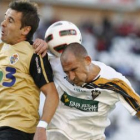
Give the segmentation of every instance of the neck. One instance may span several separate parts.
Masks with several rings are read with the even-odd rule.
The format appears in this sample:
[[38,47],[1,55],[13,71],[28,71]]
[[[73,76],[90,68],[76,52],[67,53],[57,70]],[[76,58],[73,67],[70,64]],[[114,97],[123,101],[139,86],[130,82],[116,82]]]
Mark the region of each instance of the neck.
[[24,37],[20,38],[16,40],[14,41],[16,42],[12,42],[11,45],[13,45],[21,42],[27,40],[25,39],[27,38]]
[[88,77],[89,77],[87,81],[88,82],[90,82],[94,80],[98,75],[100,71],[101,70],[99,66],[93,64],[92,63],[90,68]]

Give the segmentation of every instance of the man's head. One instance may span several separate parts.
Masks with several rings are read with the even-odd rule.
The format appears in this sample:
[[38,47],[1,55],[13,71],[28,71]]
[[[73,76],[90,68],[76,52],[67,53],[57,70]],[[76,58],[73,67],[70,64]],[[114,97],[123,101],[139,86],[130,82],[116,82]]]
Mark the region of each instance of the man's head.
[[81,44],[77,43],[72,43],[70,44],[69,44],[63,52],[61,56],[60,57],[62,66],[64,71],[68,76],[70,80],[71,81],[75,84],[79,86],[80,86],[86,82],[88,82],[90,78],[89,76],[90,76],[91,71],[90,71],[92,66],[91,63],[91,59],[88,55],[86,50]]
[[2,41],[12,45],[22,41],[26,40],[28,41],[32,39],[34,33],[38,27],[39,23],[39,19],[40,21],[37,11],[37,7],[33,4],[29,2],[21,1],[14,1],[9,4],[9,7],[5,14],[5,17],[2,23],[1,24],[2,29],[1,38]]

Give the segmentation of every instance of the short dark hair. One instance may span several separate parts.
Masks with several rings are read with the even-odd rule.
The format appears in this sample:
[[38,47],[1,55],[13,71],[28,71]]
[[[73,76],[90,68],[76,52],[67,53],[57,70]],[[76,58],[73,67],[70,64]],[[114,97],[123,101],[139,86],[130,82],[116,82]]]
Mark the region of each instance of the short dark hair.
[[14,1],[9,4],[9,8],[11,8],[11,9],[22,13],[21,24],[21,29],[26,26],[31,26],[31,30],[30,31],[26,37],[26,39],[27,41],[32,40],[33,36],[33,35],[37,29],[39,24],[40,19],[38,13],[37,5],[34,4],[36,3],[32,3],[27,1]]

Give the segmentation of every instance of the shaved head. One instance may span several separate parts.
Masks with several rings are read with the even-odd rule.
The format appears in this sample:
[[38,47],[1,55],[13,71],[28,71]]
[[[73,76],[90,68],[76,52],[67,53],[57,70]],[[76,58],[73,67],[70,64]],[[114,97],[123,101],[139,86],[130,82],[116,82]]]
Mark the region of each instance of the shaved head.
[[84,83],[91,82],[98,74],[100,70],[100,68],[92,63],[92,61],[86,50],[81,44],[77,43],[70,43],[65,49],[60,57],[61,63],[64,71],[67,75],[70,81],[76,85],[78,86],[82,86]]
[[61,63],[64,71],[67,75],[70,81],[75,84],[79,86],[80,86],[88,80],[89,71],[91,64],[91,59],[88,55],[86,50],[81,44],[77,43],[72,43],[68,45],[65,49],[60,57]]
[[72,43],[68,45],[65,49],[61,55],[61,60],[65,60],[69,59],[68,55],[69,57],[69,54],[73,54],[75,57],[81,59],[79,58],[83,58],[87,56],[88,55],[86,50],[81,44],[77,43]]

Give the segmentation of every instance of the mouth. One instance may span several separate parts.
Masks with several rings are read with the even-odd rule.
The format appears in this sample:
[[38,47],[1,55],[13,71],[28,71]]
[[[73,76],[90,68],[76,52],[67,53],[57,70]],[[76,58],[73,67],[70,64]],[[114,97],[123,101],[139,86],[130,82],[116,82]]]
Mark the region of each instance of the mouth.
[[4,31],[1,31],[1,36],[4,36]]
[[72,82],[76,85],[78,85],[79,82],[78,81],[74,81]]
[[74,84],[78,86],[80,86],[84,83],[83,82],[77,81],[73,81]]

